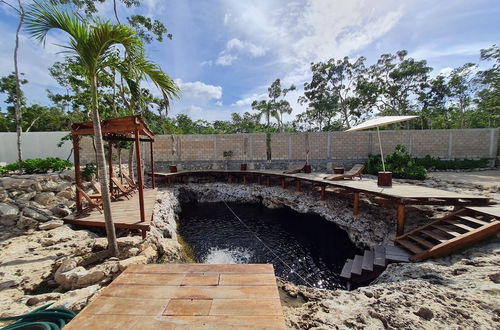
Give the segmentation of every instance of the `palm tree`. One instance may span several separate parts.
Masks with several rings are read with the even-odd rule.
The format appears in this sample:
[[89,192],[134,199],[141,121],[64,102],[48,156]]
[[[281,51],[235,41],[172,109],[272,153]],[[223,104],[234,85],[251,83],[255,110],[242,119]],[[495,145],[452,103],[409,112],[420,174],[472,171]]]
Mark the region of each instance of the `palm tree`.
[[124,25],[98,21],[91,25],[86,23],[78,16],[53,5],[48,2],[44,3],[35,2],[28,8],[25,18],[25,27],[30,36],[43,43],[50,30],[57,29],[67,33],[70,38],[68,45],[63,46],[67,51],[77,56],[83,65],[87,81],[90,87],[92,98],[91,107],[94,130],[99,178],[103,199],[103,207],[108,243],[108,250],[111,255],[116,256],[118,252],[115,229],[112,218],[109,193],[108,174],[106,170],[103,141],[99,115],[98,100],[98,74],[113,62],[108,60],[114,53],[118,46],[123,47],[127,56],[130,72],[133,72],[138,81],[146,76],[150,78],[161,91],[165,98],[178,97],[178,89],[172,79],[167,75],[155,64],[145,59],[143,44],[133,29]]

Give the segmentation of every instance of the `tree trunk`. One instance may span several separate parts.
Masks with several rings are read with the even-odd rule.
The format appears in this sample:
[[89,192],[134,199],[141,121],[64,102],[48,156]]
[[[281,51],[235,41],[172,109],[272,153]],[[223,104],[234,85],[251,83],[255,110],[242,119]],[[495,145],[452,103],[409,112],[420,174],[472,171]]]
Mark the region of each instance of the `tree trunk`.
[[96,147],[97,165],[99,172],[99,179],[102,195],[105,224],[108,242],[108,250],[111,256],[117,256],[118,252],[118,249],[115,229],[112,217],[108,174],[106,166],[104,149],[102,133],[99,115],[97,99],[97,78],[95,74],[91,79],[92,105],[92,112],[95,141]]
[[134,182],[135,180],[134,174],[133,167],[134,151],[133,144],[132,146],[129,150],[128,161],[128,166],[129,176]]
[[19,75],[18,62],[19,37],[19,33],[23,23],[25,13],[20,0],[18,0],[19,10],[19,22],[16,31],[15,41],[14,56],[14,66],[16,81],[16,98],[14,108],[15,106],[16,129],[18,161],[21,162],[23,161],[22,152],[21,138],[22,130],[22,122],[21,99],[21,92]]
[[121,152],[122,150],[120,146],[118,144],[117,149],[118,156],[119,170],[119,174],[120,180],[123,184],[122,166]]

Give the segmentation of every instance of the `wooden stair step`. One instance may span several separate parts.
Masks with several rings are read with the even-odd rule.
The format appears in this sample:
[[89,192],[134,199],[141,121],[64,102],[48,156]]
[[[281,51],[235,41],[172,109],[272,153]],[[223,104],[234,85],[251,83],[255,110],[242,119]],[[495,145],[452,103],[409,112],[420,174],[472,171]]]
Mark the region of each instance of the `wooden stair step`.
[[489,224],[489,222],[475,218],[468,216],[455,216],[458,218],[464,221],[466,221],[480,225],[485,225]]
[[374,252],[370,250],[365,250],[364,253],[362,263],[362,270],[371,271],[369,272],[373,271],[374,261]]
[[472,231],[476,229],[476,228],[471,227],[464,224],[456,219],[444,219],[443,222],[445,222],[454,226],[458,227],[467,231]]
[[422,229],[420,232],[442,243],[443,242],[447,241],[448,239],[439,234],[434,232],[430,230]]
[[342,269],[340,276],[341,277],[345,279],[350,279],[351,277],[351,272],[353,261],[352,259],[347,259]]
[[362,274],[362,266],[363,256],[359,255],[356,255],[354,258],[351,271],[351,274],[360,275]]
[[374,248],[374,265],[380,267],[385,267],[386,265],[386,261],[385,254],[386,256],[385,247],[381,245],[376,245]]
[[427,248],[431,248],[437,244],[432,243],[427,240],[415,235],[409,235],[407,237],[416,242]]
[[426,251],[415,244],[405,239],[400,239],[396,241],[398,244],[406,248],[412,252],[416,254],[418,254],[423,252]]
[[452,229],[441,225],[433,224],[431,226],[441,231],[454,237],[460,236],[462,234]]
[[385,245],[385,250],[386,255],[394,255],[409,256],[412,254],[407,251],[407,250],[402,248],[398,246],[390,245]]

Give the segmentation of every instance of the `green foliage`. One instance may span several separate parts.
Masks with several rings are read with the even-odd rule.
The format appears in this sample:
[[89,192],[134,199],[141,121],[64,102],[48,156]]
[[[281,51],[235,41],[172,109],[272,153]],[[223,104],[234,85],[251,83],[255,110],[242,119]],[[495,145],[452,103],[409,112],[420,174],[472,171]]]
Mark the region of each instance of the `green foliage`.
[[17,162],[8,164],[4,166],[0,167],[0,175],[6,175],[10,173],[35,174],[39,174],[51,172],[59,172],[72,167],[74,165],[70,162],[56,157],[51,157],[43,159],[39,158],[31,159],[27,159],[22,162]]
[[90,181],[96,176],[97,172],[97,167],[95,163],[87,163],[81,171],[82,178],[86,181]]
[[[386,156],[385,161],[385,165],[386,171],[392,172],[394,177],[397,178],[409,179],[424,180],[426,176],[426,171],[425,167],[417,164],[410,153],[406,149],[404,145],[397,145],[394,152]],[[382,171],[382,164],[380,156],[370,156],[366,164],[366,171],[371,174],[376,174],[380,171]]]
[[488,159],[462,159],[444,160],[439,158],[435,158],[428,155],[423,158],[419,158],[415,159],[415,163],[424,167],[427,169],[436,170],[461,169],[466,169],[483,168],[488,167],[489,161]]

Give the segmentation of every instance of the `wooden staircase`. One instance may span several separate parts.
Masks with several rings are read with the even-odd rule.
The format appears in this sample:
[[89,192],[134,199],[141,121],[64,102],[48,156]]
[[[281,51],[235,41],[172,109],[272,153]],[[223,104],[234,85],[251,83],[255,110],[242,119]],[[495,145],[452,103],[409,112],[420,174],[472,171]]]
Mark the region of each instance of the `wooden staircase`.
[[396,238],[394,243],[412,252],[410,261],[415,262],[430,258],[434,258],[444,256],[495,234],[500,230],[500,207],[468,207],[441,218],[402,235]]
[[351,259],[347,259],[340,274],[341,277],[348,280],[352,283],[359,284],[368,282],[378,277],[386,267],[388,263],[395,262],[409,262],[409,258],[412,254],[404,249],[396,246],[388,245],[376,245],[373,249],[365,250],[363,255],[356,255]]

